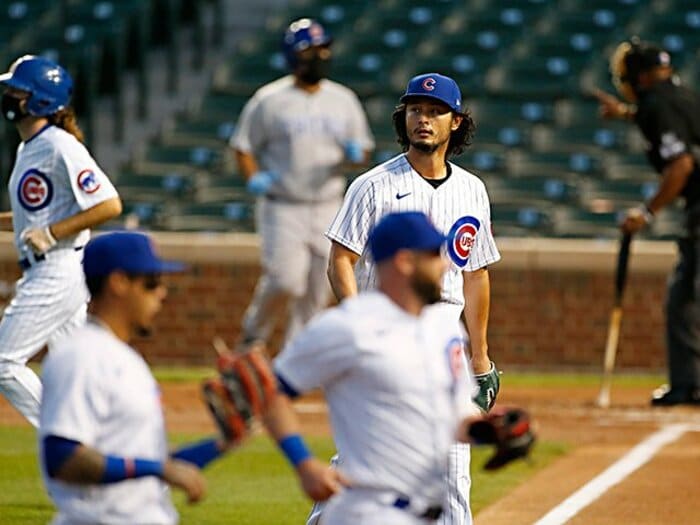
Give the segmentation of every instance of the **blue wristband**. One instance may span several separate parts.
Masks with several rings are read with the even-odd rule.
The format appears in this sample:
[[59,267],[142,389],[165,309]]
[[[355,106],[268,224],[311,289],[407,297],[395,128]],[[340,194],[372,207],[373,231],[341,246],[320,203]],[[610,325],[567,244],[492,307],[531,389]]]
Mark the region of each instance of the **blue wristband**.
[[182,460],[194,464],[200,468],[204,467],[208,464],[222,455],[222,452],[219,448],[215,439],[210,439],[186,446],[178,450],[171,454],[172,458]]
[[119,482],[127,479],[151,476],[162,477],[163,471],[163,463],[159,461],[140,459],[135,459],[111,456],[105,456],[105,460],[104,471],[100,483],[105,484]]
[[302,462],[313,456],[304,442],[302,438],[299,434],[291,434],[279,441],[279,446],[293,466],[296,467]]

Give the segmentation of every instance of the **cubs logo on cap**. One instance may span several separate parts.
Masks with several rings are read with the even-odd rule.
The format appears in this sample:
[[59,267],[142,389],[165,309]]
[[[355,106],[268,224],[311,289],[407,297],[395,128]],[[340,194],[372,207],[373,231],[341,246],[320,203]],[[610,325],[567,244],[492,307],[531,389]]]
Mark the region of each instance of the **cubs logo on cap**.
[[85,169],[78,174],[77,181],[79,188],[86,193],[90,194],[94,193],[100,189],[101,185],[96,176],[93,170],[89,169]]
[[37,211],[47,206],[50,202],[53,196],[53,185],[49,178],[43,173],[36,169],[30,169],[21,176],[17,190],[17,197],[22,207],[29,211]]
[[461,93],[457,84],[452,78],[436,73],[428,73],[413,77],[408,83],[406,91],[400,100],[403,104],[409,97],[423,97],[432,98],[444,103],[451,109],[456,112],[461,112]]
[[447,252],[451,259],[458,267],[463,268],[467,263],[478,232],[482,223],[476,218],[471,216],[464,216],[456,221],[451,228],[448,234]]

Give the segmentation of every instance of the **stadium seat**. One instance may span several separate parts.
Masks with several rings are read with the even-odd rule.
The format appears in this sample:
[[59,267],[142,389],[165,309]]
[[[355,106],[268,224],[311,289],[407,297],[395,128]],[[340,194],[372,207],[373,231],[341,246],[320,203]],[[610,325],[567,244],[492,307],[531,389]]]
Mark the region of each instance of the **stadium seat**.
[[575,184],[563,178],[540,176],[525,178],[517,178],[492,176],[484,180],[493,205],[530,206],[547,206],[553,203],[566,203],[575,201],[578,191]]
[[194,197],[194,200],[198,203],[235,202],[247,202],[252,203],[252,198],[246,189],[246,181],[240,176],[224,176],[220,177],[208,177],[202,184],[198,184]]
[[514,236],[518,237],[527,236],[546,236],[551,234],[552,226],[551,209],[534,206],[502,205],[493,205],[491,214],[493,230],[496,236]]
[[618,238],[620,234],[619,227],[619,223],[622,217],[621,212],[617,211],[596,212],[572,206],[558,207],[553,213],[552,229],[551,232],[555,237],[570,238]]
[[171,231],[251,231],[253,227],[253,211],[252,204],[235,201],[230,202],[182,205],[168,215],[160,218],[159,224],[163,229]]

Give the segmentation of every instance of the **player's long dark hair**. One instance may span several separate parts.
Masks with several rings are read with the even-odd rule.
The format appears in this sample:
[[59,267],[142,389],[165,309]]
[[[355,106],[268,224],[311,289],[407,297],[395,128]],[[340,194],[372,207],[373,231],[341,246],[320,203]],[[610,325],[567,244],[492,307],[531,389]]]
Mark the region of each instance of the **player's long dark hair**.
[[79,142],[84,143],[84,134],[78,124],[75,112],[72,107],[67,107],[49,116],[48,119],[51,123],[63,129],[74,136]]
[[[474,135],[476,126],[468,110],[466,113],[457,113],[462,116],[462,121],[458,129],[453,131],[451,134],[446,153],[447,157],[460,155],[469,146]],[[406,127],[406,104],[400,104],[395,110],[392,115],[393,125],[397,135],[397,141],[401,146],[404,152],[408,151],[410,144]]]

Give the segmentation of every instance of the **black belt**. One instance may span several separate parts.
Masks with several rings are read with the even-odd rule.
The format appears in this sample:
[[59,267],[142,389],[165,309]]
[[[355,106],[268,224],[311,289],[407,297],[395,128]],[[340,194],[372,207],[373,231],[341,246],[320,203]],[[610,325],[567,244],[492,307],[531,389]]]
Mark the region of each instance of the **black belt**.
[[[28,269],[33,265],[31,264],[36,264],[45,260],[47,256],[43,253],[39,254],[33,256],[33,262],[28,258],[23,258],[18,261],[20,268],[24,270]],[[83,246],[73,248],[74,251],[79,251],[83,249]]]
[[[429,506],[424,512],[418,514],[418,517],[426,519],[436,520],[442,515],[443,511],[443,507],[440,505]],[[399,497],[394,501],[393,506],[400,509],[410,510],[410,500],[407,498]]]

